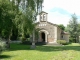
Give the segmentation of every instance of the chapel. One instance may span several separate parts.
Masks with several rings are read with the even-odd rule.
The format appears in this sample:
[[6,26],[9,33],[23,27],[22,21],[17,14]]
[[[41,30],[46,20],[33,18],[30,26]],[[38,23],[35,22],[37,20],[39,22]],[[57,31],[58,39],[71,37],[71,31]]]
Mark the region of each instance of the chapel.
[[53,44],[58,42],[56,41],[58,40],[67,40],[65,41],[69,42],[69,33],[65,32],[64,31],[60,29],[58,25],[50,22],[48,22],[48,13],[47,13],[43,11],[39,14],[39,22],[37,22],[36,29],[39,29],[38,34],[39,36],[37,42],[51,43]]

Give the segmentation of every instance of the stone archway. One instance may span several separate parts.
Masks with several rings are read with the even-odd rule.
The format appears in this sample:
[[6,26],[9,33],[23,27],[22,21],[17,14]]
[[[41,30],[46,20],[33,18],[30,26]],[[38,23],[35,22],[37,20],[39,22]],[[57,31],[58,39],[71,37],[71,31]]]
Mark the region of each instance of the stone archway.
[[[39,38],[38,42],[43,42],[47,43],[49,41],[47,40],[49,32],[46,30],[40,30],[39,33]],[[43,36],[43,37],[42,38],[42,36]]]

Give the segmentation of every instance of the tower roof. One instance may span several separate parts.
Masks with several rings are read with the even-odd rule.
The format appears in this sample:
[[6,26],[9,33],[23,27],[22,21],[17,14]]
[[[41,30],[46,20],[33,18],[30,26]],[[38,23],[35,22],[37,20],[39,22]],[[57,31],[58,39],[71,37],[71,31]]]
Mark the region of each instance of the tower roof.
[[45,13],[48,14],[47,12],[41,11],[39,14]]

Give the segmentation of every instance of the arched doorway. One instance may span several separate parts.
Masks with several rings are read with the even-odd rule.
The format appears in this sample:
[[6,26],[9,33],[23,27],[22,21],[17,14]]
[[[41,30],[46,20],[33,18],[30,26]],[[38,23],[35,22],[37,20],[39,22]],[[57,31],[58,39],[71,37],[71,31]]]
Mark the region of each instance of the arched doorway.
[[47,40],[49,32],[46,30],[40,30],[39,33],[39,38],[38,42],[43,42],[44,41],[46,43],[49,41]]
[[42,42],[45,42],[45,33],[43,31],[41,34]]

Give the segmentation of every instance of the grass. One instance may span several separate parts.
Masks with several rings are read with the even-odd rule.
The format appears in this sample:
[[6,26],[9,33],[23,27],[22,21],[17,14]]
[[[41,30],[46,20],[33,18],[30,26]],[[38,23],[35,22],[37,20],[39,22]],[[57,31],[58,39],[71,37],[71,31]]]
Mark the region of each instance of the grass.
[[40,46],[36,46],[36,49],[32,50],[31,48],[30,50],[30,45],[15,44],[11,44],[11,48],[8,50],[3,52],[1,56],[0,55],[0,60],[80,60],[80,45],[77,43],[73,43],[65,46],[43,46],[45,45]]

